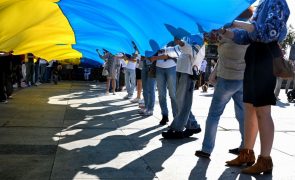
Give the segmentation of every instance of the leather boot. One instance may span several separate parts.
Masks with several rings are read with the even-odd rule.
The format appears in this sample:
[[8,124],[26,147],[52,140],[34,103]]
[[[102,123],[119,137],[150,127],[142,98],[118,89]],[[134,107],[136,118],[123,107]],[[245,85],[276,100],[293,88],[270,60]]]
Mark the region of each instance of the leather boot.
[[270,156],[268,157],[259,156],[256,163],[252,166],[244,169],[243,168],[242,173],[249,174],[253,174],[268,173],[272,173],[273,165],[273,164],[272,160]]
[[230,161],[228,161],[225,163],[229,166],[241,166],[245,164],[248,166],[250,166],[254,164],[255,162],[255,157],[254,152],[253,150],[245,149],[241,149],[240,153],[239,153],[238,157]]

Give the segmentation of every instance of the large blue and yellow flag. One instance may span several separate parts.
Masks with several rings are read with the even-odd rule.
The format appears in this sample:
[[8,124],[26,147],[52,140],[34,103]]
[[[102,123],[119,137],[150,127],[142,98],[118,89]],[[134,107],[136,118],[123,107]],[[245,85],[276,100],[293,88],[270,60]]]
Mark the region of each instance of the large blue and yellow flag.
[[0,0],[0,51],[9,51],[13,50],[15,54],[22,54],[31,52],[38,56],[48,60],[55,59],[59,60],[83,57],[101,62],[96,53],[96,49],[106,49],[114,53],[118,52],[133,53],[131,41],[135,42],[141,52],[152,51],[155,49],[150,45],[156,43],[158,47],[162,47],[180,33],[198,34],[197,23],[206,31],[217,29],[232,21],[244,10],[252,4],[255,0],[155,0],[106,0]]

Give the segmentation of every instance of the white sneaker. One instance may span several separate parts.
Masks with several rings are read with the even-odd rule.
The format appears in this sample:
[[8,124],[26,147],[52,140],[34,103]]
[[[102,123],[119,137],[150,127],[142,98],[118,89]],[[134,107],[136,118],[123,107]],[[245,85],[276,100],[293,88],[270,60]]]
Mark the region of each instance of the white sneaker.
[[109,94],[109,92],[106,92],[105,95],[108,96]]
[[141,99],[137,102],[140,104],[144,104],[144,99]]
[[140,99],[136,98],[132,100],[129,100],[133,103],[138,103]]
[[145,111],[143,115],[146,116],[152,116],[153,115],[153,111]]
[[122,98],[125,99],[131,99],[132,97],[133,96],[129,96],[127,93],[127,95]]
[[138,111],[139,114],[143,114],[147,111],[145,110],[147,109],[143,108],[139,110]]

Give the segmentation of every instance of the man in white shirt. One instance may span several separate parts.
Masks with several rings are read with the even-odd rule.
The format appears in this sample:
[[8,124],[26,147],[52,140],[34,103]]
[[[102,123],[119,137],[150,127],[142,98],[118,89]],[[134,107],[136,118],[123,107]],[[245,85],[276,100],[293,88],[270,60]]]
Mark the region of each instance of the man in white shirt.
[[152,61],[157,60],[156,65],[156,75],[158,94],[159,102],[161,110],[162,116],[162,120],[160,121],[160,125],[166,125],[169,120],[168,116],[169,114],[167,104],[167,100],[166,96],[167,92],[167,88],[170,97],[172,109],[173,117],[175,117],[177,113],[176,92],[176,58],[171,58],[169,55],[178,57],[181,53],[177,47],[176,49],[173,45],[168,47],[164,47],[164,48],[161,53],[158,54],[158,56],[155,56],[150,59],[154,60]]
[[168,131],[162,132],[162,136],[166,139],[177,139],[182,138],[189,137],[202,131],[201,130],[200,126],[191,111],[192,102],[193,98],[193,93],[195,85],[195,81],[190,77],[193,73],[192,69],[196,65],[197,61],[202,61],[200,60],[204,54],[204,47],[198,49],[200,51],[195,53],[193,47],[185,41],[180,40],[179,38],[175,38],[174,41],[178,48],[180,48],[181,53],[177,59],[176,72],[177,72],[176,77],[176,93],[177,109],[177,113]]

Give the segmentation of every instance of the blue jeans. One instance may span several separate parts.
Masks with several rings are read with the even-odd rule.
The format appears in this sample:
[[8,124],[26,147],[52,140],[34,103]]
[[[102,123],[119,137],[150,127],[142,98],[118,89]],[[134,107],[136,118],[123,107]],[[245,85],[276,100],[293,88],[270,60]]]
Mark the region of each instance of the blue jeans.
[[152,111],[154,110],[155,100],[156,82],[155,78],[152,78],[148,77],[148,66],[144,64],[143,63],[143,67],[141,73],[142,84],[145,107],[148,111]]
[[168,90],[171,102],[173,117],[175,117],[177,113],[176,93],[176,65],[175,67],[167,68],[163,68],[157,67],[156,71],[156,75],[158,94],[159,102],[163,116],[168,116],[169,114],[167,104],[166,93],[167,95],[167,87],[168,89]]
[[177,109],[177,113],[170,127],[173,130],[178,131],[182,131],[185,129],[183,128],[190,129],[196,129],[200,127],[194,116],[191,111],[191,109],[193,98],[193,94],[195,85],[195,81],[191,79],[189,74],[177,72],[176,76],[176,95]]
[[213,150],[215,143],[216,136],[218,124],[221,116],[224,110],[227,103],[233,98],[235,107],[235,116],[239,123],[239,128],[242,140],[239,148],[243,147],[244,139],[244,118],[243,95],[243,80],[228,80],[218,77],[217,82],[211,104],[206,122],[205,134],[202,146],[202,151],[212,154],[211,153]]
[[135,75],[135,69],[127,69],[126,67],[125,72],[125,82],[128,95],[129,96],[131,97],[131,95],[132,97],[135,89],[136,84]]

